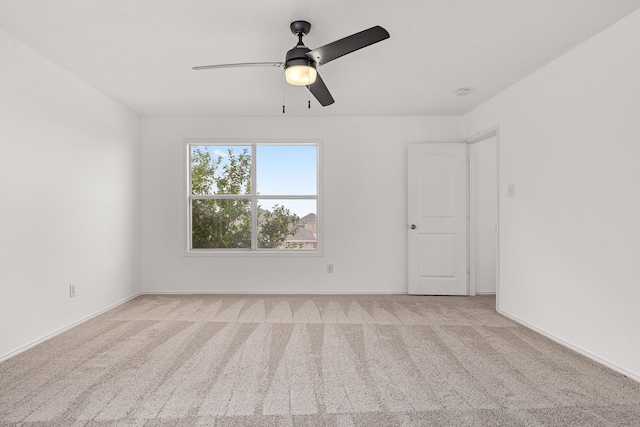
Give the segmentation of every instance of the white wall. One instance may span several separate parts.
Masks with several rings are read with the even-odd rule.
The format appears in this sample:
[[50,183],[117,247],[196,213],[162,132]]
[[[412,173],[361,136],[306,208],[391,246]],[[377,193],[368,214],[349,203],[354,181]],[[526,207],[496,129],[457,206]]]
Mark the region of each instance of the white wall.
[[[638,267],[640,259],[640,49],[640,11],[637,11],[512,87],[466,116],[466,135],[470,136],[496,124],[500,126],[499,160],[500,198],[500,278],[499,305],[503,312],[592,355],[640,380],[640,271]],[[516,184],[516,197],[506,198],[506,186]]]
[[[143,118],[142,218],[142,282],[144,292],[291,292],[295,293],[350,292],[407,292],[407,199],[406,170],[407,143],[433,141],[458,141],[462,139],[461,118],[310,118],[285,116],[266,118]],[[323,216],[324,255],[320,257],[185,257],[185,181],[186,167],[184,138],[277,139],[305,138],[322,140]],[[334,263],[334,274],[326,274],[326,263]]]
[[497,242],[497,232],[496,234],[498,208],[497,179],[497,136],[492,136],[481,141],[469,144],[469,164],[470,250],[470,276],[472,287],[477,294],[496,294]]
[[[42,338],[139,292],[139,117],[6,34],[0,32],[0,268],[0,359]],[[77,297],[69,298],[68,283],[77,284]]]

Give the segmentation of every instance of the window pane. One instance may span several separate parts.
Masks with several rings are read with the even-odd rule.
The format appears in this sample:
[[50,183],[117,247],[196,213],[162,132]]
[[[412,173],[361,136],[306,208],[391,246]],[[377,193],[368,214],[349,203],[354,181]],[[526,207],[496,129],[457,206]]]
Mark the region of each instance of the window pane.
[[305,146],[297,145],[269,146],[258,146],[256,153],[258,194],[269,195],[317,195],[317,145]]
[[228,199],[218,200],[192,200],[192,249],[251,249],[251,202],[247,199]]
[[317,200],[283,200],[261,199],[258,203],[258,249],[317,249]]
[[244,146],[201,145],[203,146],[190,146],[191,186],[191,194],[196,195],[237,194],[243,195],[251,193],[251,146]]

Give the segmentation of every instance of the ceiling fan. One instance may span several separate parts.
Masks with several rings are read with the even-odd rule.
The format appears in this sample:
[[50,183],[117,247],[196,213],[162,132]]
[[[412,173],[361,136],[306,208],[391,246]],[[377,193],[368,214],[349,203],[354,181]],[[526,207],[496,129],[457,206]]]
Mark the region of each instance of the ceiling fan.
[[295,21],[290,24],[291,32],[299,38],[296,46],[288,51],[284,62],[264,62],[242,63],[196,66],[193,70],[200,70],[237,67],[258,67],[262,66],[273,67],[284,67],[286,81],[293,85],[306,86],[323,107],[334,103],[334,99],[317,71],[317,67],[350,53],[389,38],[389,34],[383,27],[375,26],[312,50],[304,45],[302,38],[310,32],[311,24],[306,21]]

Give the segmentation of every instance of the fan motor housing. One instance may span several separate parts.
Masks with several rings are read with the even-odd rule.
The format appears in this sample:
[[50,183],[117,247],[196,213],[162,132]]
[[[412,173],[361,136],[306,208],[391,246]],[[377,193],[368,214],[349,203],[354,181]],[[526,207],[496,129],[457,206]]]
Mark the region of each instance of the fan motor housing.
[[[310,63],[315,65],[314,61],[305,54],[311,50],[303,45],[298,45],[287,52],[285,60],[285,65],[307,65]],[[295,64],[290,61],[296,61]],[[297,60],[303,60],[300,62]]]

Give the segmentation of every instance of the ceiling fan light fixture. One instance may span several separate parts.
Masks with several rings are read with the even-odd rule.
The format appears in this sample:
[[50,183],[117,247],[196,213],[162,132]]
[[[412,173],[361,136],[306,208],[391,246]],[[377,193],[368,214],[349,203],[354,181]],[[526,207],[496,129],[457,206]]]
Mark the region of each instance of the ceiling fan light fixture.
[[317,72],[314,64],[303,64],[301,65],[290,65],[286,67],[285,72],[286,81],[290,84],[298,86],[304,86],[313,84],[316,80],[317,76]]
[[284,62],[260,62],[227,64],[209,65],[193,67],[194,70],[216,69],[220,68],[258,66],[269,66],[284,67],[286,80],[289,84],[297,86],[306,86],[311,93],[323,107],[333,104],[334,100],[323,80],[317,72],[316,67],[322,65],[353,52],[384,40],[390,37],[389,33],[383,28],[378,25],[335,41],[315,49],[313,51],[304,45],[303,36],[308,35],[312,25],[306,21],[293,21],[290,26],[290,30],[298,39],[298,43],[291,49],[287,51]]

